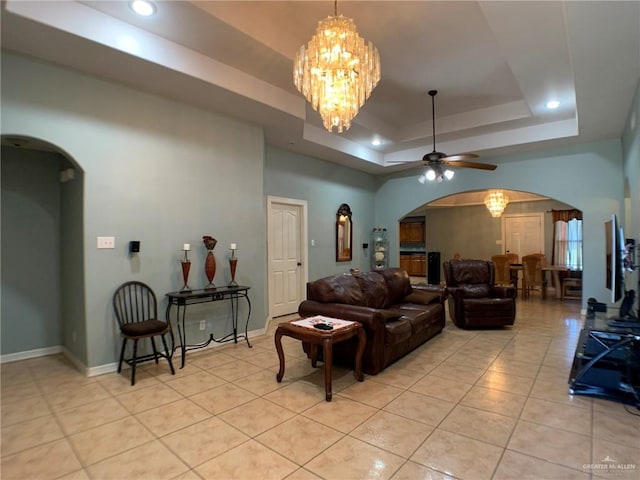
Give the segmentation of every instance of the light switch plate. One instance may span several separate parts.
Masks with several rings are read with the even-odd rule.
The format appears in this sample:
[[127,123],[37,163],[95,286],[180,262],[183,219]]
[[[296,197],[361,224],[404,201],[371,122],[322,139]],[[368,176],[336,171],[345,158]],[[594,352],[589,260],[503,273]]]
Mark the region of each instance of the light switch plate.
[[112,237],[97,237],[97,248],[100,249],[114,249],[115,247],[115,237],[111,236]]

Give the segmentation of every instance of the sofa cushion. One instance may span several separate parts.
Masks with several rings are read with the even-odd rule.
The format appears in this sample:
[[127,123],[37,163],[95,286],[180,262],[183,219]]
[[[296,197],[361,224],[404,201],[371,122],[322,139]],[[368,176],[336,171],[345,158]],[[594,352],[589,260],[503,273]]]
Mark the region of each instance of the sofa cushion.
[[415,289],[409,294],[402,299],[402,303],[409,303],[423,305],[428,305],[432,303],[437,303],[440,299],[441,295],[437,293],[433,292],[422,291]]
[[423,310],[410,310],[405,310],[404,318],[407,318],[411,326],[412,334],[415,334],[426,328],[431,324],[430,319],[434,317],[434,316]]
[[365,297],[355,277],[349,274],[345,275],[336,275],[320,279],[307,284],[307,299],[323,303],[334,303],[365,306]]
[[488,297],[491,290],[490,286],[487,284],[467,284],[460,287],[464,292],[466,298],[483,298]]
[[388,268],[375,272],[384,278],[389,293],[387,306],[400,303],[404,297],[410,294],[412,290],[409,276],[405,270],[398,268]]
[[408,319],[404,316],[392,322],[387,322],[385,332],[385,345],[396,345],[409,339],[412,333],[412,327]]
[[365,306],[373,308],[384,309],[388,302],[388,290],[384,278],[376,272],[363,272],[365,273],[354,274],[354,275],[364,295]]

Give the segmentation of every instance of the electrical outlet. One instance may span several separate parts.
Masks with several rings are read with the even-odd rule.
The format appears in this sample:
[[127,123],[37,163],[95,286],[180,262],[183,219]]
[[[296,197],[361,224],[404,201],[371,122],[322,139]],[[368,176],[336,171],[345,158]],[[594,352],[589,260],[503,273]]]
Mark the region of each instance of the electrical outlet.
[[100,249],[114,249],[115,247],[115,237],[111,236],[112,237],[97,237],[97,248]]
[[204,320],[200,320],[199,329],[201,330],[205,330],[206,326],[206,321]]

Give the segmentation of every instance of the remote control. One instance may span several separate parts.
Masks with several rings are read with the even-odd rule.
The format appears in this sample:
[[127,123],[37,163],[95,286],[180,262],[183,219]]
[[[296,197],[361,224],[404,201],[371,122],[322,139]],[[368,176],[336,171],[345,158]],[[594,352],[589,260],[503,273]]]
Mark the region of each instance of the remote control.
[[334,326],[323,323],[316,323],[318,324],[314,324],[314,328],[322,330],[332,330]]

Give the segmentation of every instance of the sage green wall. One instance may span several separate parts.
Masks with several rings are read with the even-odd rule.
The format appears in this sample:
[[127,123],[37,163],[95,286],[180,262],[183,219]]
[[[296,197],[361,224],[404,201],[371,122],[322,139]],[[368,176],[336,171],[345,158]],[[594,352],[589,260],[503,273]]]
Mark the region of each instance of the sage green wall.
[[[160,314],[164,313],[164,292],[179,290],[182,285],[179,262],[183,243],[193,244],[190,283],[193,288],[205,285],[203,235],[210,234],[220,242],[215,251],[219,266],[215,281],[224,284],[230,280],[226,255],[231,241],[239,245],[238,283],[251,285],[252,314],[249,330],[263,328],[266,321],[266,235],[263,187],[264,141],[262,130],[194,107],[151,95],[73,71],[2,51],[2,134],[23,135],[45,140],[63,150],[84,171],[83,242],[82,248],[84,273],[83,296],[86,337],[76,341],[86,343],[86,357],[78,359],[91,368],[116,362],[119,340],[111,305],[112,294],[119,284],[132,279],[148,282],[161,300]],[[229,328],[230,307],[223,302],[212,307],[193,310],[193,320],[207,319],[208,330],[219,336]],[[116,236],[115,250],[96,250],[96,236]],[[128,257],[129,240],[141,240],[141,252],[137,258]],[[197,341],[205,337],[193,321],[189,339]],[[241,305],[241,316],[247,308]]]
[[[338,273],[348,272],[350,268],[358,267],[364,271],[370,270],[369,251],[362,248],[362,243],[369,243],[369,233],[374,226],[374,217],[373,206],[376,185],[374,177],[368,174],[321,160],[267,146],[264,185],[265,194],[308,201],[308,249],[309,253],[308,272],[309,279],[314,279]],[[353,258],[351,262],[335,262],[336,213],[341,203],[346,203],[350,206],[353,216]],[[315,240],[315,246],[311,246],[311,240]]]
[[60,240],[61,196],[59,179],[60,156],[54,153],[31,150],[25,151],[12,147],[1,147],[1,228],[2,232],[1,247],[2,254],[1,291],[1,354],[7,354],[62,345],[61,299],[60,280]]
[[[488,164],[499,160],[499,167],[493,172],[466,169],[458,170],[454,181],[423,185],[417,182],[415,172],[385,178],[375,198],[376,223],[383,224],[389,227],[391,242],[391,258],[397,258],[398,220],[411,211],[436,199],[460,192],[500,188],[536,193],[583,210],[584,246],[583,298],[584,306],[588,297],[595,297],[604,301],[611,296],[605,287],[605,251],[603,225],[613,212],[621,216],[623,211],[623,168],[621,140],[610,140],[601,142],[544,150],[497,159],[482,157]],[[471,231],[470,242],[474,239]]]

